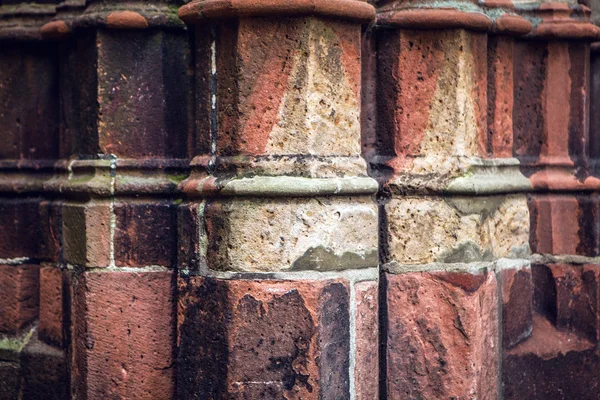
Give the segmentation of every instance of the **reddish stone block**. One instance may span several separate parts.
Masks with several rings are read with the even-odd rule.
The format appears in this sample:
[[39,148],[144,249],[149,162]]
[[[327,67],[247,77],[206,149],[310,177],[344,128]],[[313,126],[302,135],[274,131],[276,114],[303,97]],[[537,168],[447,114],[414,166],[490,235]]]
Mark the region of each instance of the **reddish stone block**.
[[92,201],[84,204],[65,203],[62,208],[62,222],[63,254],[65,262],[81,266],[96,267],[105,267],[110,264],[111,216],[110,204],[106,201]]
[[377,396],[379,388],[379,351],[378,304],[378,281],[364,281],[354,284],[356,308],[355,322],[356,332],[355,336],[356,348],[354,375],[354,383],[356,395],[356,399],[363,400],[371,399]]
[[56,345],[60,347],[64,342],[64,326],[65,320],[63,307],[65,300],[70,300],[65,295],[65,291],[63,273],[59,268],[53,267],[44,267],[40,269],[40,298],[39,317],[38,334],[40,338],[48,343]]
[[180,278],[179,285],[178,324],[179,357],[178,380],[178,394],[183,398],[259,398],[322,399],[349,398],[350,339],[349,310],[349,290],[346,284],[338,280],[315,281],[282,281],[226,280],[200,277]]
[[40,399],[55,400],[66,400],[70,399],[70,388],[66,352],[43,343],[33,337],[20,353],[20,378],[22,379],[21,396],[21,400],[36,400]]
[[386,274],[386,300],[387,320],[382,322],[387,325],[386,349],[387,353],[386,384],[387,397],[400,399],[409,398],[465,398],[494,399],[497,395],[498,353],[497,288],[495,275],[491,273],[472,274],[464,272],[449,272],[427,273],[416,272],[397,275]]
[[39,228],[39,200],[35,199],[16,199],[12,200],[4,200],[0,201],[0,258],[18,258],[22,257],[35,258],[39,256],[40,235]]
[[502,295],[502,307],[503,345],[505,349],[511,348],[529,337],[532,331],[533,287],[531,271],[525,267],[521,269],[508,269],[502,270],[499,274],[501,279]]
[[113,272],[91,273],[87,272],[74,278],[73,321],[74,382],[77,398],[84,399],[109,398],[169,399],[173,396],[175,324],[173,299],[174,289],[171,272]]
[[0,62],[0,69],[2,73],[2,81],[0,88],[0,124],[3,128],[3,135],[0,144],[0,159],[28,159],[49,160],[58,158],[58,103],[56,99],[58,95],[58,75],[56,46],[50,43],[19,42],[19,43],[4,42]]
[[189,52],[186,35],[182,32],[154,30],[100,30],[80,33],[62,47],[61,59],[63,88],[61,92],[63,113],[66,121],[63,127],[63,153],[88,155],[113,154],[121,158],[187,158],[187,136],[192,127],[190,123],[191,101],[191,91],[187,90],[192,84]]
[[599,254],[600,222],[598,215],[600,214],[598,198],[596,196],[547,194],[530,196],[528,202],[530,213],[530,244],[533,252],[545,254],[560,254],[594,256]]
[[176,261],[177,223],[177,218],[175,205],[169,202],[117,202],[114,206],[114,211],[116,218],[115,241],[115,262],[117,266],[127,266],[138,267],[152,265],[157,265],[171,267]]
[[487,99],[488,103],[487,114],[488,137],[486,143],[488,155],[499,158],[512,157],[513,137],[513,108],[514,96],[513,63],[514,39],[503,36],[490,36],[488,40],[488,74]]
[[40,250],[40,257],[45,260],[55,262],[60,261],[62,251],[61,248],[61,235],[62,231],[61,208],[62,202],[42,201],[40,204],[40,232],[41,237]]
[[[600,386],[600,376],[597,372],[600,362],[600,358],[596,346],[599,336],[599,279],[600,267],[589,265],[571,265],[554,264],[550,265],[533,265],[531,270],[534,289],[533,296],[534,311],[532,315],[532,327],[530,336],[513,347],[503,349],[503,375],[504,395],[506,399],[561,399],[574,398],[591,399],[597,397],[594,388]],[[519,292],[515,290],[510,295],[515,304],[531,302],[532,292],[524,290]],[[514,311],[509,317],[515,315]]]
[[35,265],[0,265],[0,288],[2,288],[2,294],[0,297],[0,332],[12,334],[21,332],[21,330],[34,321],[38,317],[39,295],[39,267]]

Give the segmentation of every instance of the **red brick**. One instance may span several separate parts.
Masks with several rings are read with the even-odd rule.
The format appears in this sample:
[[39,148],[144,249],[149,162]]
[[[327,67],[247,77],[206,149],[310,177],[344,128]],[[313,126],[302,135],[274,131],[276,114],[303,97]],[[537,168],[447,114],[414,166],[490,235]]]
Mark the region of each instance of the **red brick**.
[[171,202],[141,202],[131,203],[117,202],[114,206],[114,211],[116,218],[115,243],[115,262],[117,266],[127,266],[138,267],[151,265],[172,266],[176,260],[177,223],[176,208]]
[[179,352],[178,393],[182,398],[258,398],[321,399],[347,398],[349,394],[349,353],[350,349],[348,288],[345,283],[333,280],[319,281],[289,281],[221,280],[210,278],[192,277],[179,280],[178,331]]
[[41,240],[40,247],[40,257],[45,260],[56,262],[60,261],[61,253],[61,234],[62,230],[61,209],[61,202],[43,201],[40,204],[40,221],[39,219]]
[[35,265],[0,265],[0,283],[3,293],[0,297],[0,332],[5,333],[18,333],[36,319],[38,315],[39,297],[39,267]]
[[78,399],[113,398],[168,399],[173,397],[175,323],[173,301],[174,289],[171,272],[113,272],[87,273],[74,278],[73,322],[74,382]]
[[473,274],[456,272],[422,273],[417,272],[397,275],[386,274],[387,320],[382,322],[387,325],[387,394],[389,398],[464,398],[495,399],[497,395],[498,354],[497,291],[495,276],[490,273]]
[[533,284],[530,270],[525,268],[520,269],[505,269],[500,272],[502,291],[502,307],[503,345],[505,349],[511,348],[526,339],[531,335],[532,327],[533,293]]
[[365,400],[374,398],[378,392],[379,380],[379,340],[378,317],[378,285],[377,281],[364,281],[354,284],[356,308],[356,319],[355,323],[356,331],[356,350],[354,375],[355,383],[356,398]]
[[17,199],[13,200],[4,200],[0,201],[0,258],[18,258],[22,257],[37,258],[39,254],[40,235],[39,228],[39,200],[35,199]]
[[49,343],[59,346],[63,346],[64,332],[64,323],[65,321],[63,307],[65,299],[64,296],[63,273],[59,268],[53,267],[44,267],[40,269],[40,303],[38,333],[40,338]]
[[514,39],[503,36],[490,36],[488,40],[488,77],[487,98],[488,102],[487,117],[488,128],[487,149],[488,155],[500,158],[512,157],[513,137],[513,108],[514,90],[513,81],[513,55]]

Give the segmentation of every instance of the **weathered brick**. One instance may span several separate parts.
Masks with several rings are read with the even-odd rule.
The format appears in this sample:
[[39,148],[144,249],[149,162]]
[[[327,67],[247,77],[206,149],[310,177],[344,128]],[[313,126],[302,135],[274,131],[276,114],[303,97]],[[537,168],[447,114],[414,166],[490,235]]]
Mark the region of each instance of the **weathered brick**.
[[34,337],[22,350],[20,356],[20,376],[22,380],[21,395],[21,399],[26,400],[48,399],[49,400],[66,400],[70,399],[70,392],[68,368],[66,352],[43,343],[39,341]]
[[396,275],[386,274],[386,296],[387,320],[382,322],[387,326],[387,372],[387,397],[392,398],[466,398],[493,399],[497,396],[498,352],[498,328],[497,291],[495,275],[491,273],[443,272],[428,273],[416,272]]
[[63,253],[65,261],[72,264],[91,267],[105,267],[110,264],[111,216],[110,202],[100,201],[93,201],[81,204],[73,203],[65,203],[62,208],[62,221]]
[[532,326],[533,298],[533,284],[530,270],[525,268],[519,269],[505,269],[500,272],[502,291],[502,307],[503,345],[505,349],[511,348],[531,336]]
[[39,219],[41,240],[40,247],[40,257],[45,260],[56,262],[60,261],[62,251],[61,248],[62,223],[61,206],[62,202],[42,201],[40,204],[40,221]]
[[65,302],[71,299],[67,296],[65,299],[65,278],[60,268],[54,267],[44,267],[40,269],[40,296],[39,319],[38,332],[40,339],[52,344],[62,347],[64,343],[65,318],[64,311]]
[[490,36],[488,40],[488,62],[487,99],[488,103],[487,112],[487,134],[486,146],[487,154],[496,158],[507,157],[512,157],[513,145],[513,113],[514,91],[513,71],[514,39],[509,37],[501,36]]
[[38,314],[39,300],[39,266],[35,265],[0,265],[0,283],[3,293],[0,297],[0,332],[5,333],[19,333],[37,318]]
[[178,393],[182,398],[273,398],[314,399],[347,398],[349,394],[350,339],[349,310],[349,290],[346,283],[334,280],[318,281],[291,281],[225,280],[190,276],[179,280],[178,333],[179,350]]
[[172,397],[174,392],[174,365],[175,325],[173,297],[174,289],[171,272],[111,272],[93,273],[87,272],[76,278],[73,303],[73,315],[74,383],[78,398],[86,399],[105,398],[167,399]]
[[37,258],[39,254],[40,237],[39,226],[39,199],[16,199],[6,200],[2,199],[0,203],[0,258],[18,258],[22,257],[33,258]]
[[0,398],[7,400],[18,400],[19,396],[20,381],[19,376],[19,364],[14,362],[0,361]]
[[163,201],[159,202],[115,202],[114,211],[116,217],[115,242],[115,263],[119,266],[131,266],[135,267],[151,265],[172,266],[176,261],[177,221],[175,205],[169,202]]

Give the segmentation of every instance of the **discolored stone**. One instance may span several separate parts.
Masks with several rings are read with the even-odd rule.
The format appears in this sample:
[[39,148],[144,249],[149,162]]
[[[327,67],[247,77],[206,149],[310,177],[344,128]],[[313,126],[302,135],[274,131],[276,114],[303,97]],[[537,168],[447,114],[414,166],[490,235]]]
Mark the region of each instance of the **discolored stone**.
[[21,350],[20,361],[20,375],[22,379],[22,391],[21,398],[24,400],[39,400],[43,399],[54,400],[66,400],[70,399],[70,391],[68,369],[66,352],[43,343],[34,338]]
[[487,112],[487,134],[486,146],[488,155],[499,158],[504,157],[512,157],[513,139],[513,113],[514,91],[513,60],[514,52],[514,39],[502,36],[490,36],[488,40],[488,74],[487,99],[488,103]]
[[164,201],[159,202],[115,202],[114,211],[116,217],[115,242],[115,262],[117,266],[129,266],[136,267],[152,265],[157,265],[169,267],[173,265],[176,259],[177,221],[176,210],[174,204]]
[[387,378],[386,391],[389,398],[431,399],[436,398],[464,398],[495,399],[497,395],[498,354],[497,297],[495,274],[483,272],[476,274],[449,272],[423,273],[416,272],[397,275],[386,274],[386,294],[387,320],[382,322],[387,326],[386,350],[387,362]]
[[64,203],[62,209],[62,220],[63,254],[65,261],[72,264],[89,267],[105,267],[110,264],[111,216],[110,205],[108,201],[92,201],[87,203]]
[[64,343],[65,316],[63,308],[65,301],[71,300],[64,296],[65,293],[63,273],[60,268],[54,267],[44,267],[40,269],[40,298],[39,317],[38,334],[41,339],[46,342],[57,346],[62,347]]
[[0,398],[8,400],[17,400],[19,397],[19,364],[14,362],[0,361]]
[[288,398],[292,399],[345,398],[349,397],[349,353],[350,349],[349,294],[347,285],[339,281],[225,281],[212,278],[191,277],[179,279],[178,333],[180,369],[178,379],[179,394],[186,398]]
[[38,315],[39,299],[39,266],[35,265],[0,265],[0,288],[2,288],[2,294],[0,297],[0,332],[12,334],[19,333],[36,319]]
[[62,253],[61,245],[62,241],[62,210],[61,208],[62,202],[42,201],[40,204],[40,218],[39,222],[40,226],[41,241],[40,246],[40,257],[45,260],[56,262],[60,261]]
[[371,267],[377,265],[377,212],[371,198],[326,197],[312,198],[273,199],[266,198],[256,199],[217,200],[208,202],[205,209],[206,229],[208,244],[207,260],[210,268],[217,270],[251,271],[310,270],[324,271]]
[[110,398],[163,399],[172,398],[174,391],[174,365],[175,327],[173,299],[174,290],[171,272],[107,272],[97,273],[85,272],[74,280],[73,319],[74,372],[73,381],[78,399]]

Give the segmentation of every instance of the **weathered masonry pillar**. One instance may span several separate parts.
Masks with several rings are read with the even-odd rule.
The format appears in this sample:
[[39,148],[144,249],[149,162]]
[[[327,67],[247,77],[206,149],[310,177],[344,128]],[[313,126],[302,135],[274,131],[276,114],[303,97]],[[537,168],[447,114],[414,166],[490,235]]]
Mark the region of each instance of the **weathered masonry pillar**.
[[592,114],[592,136],[589,131],[590,92],[597,104],[597,87],[590,89],[590,42],[598,37],[599,29],[590,23],[590,11],[587,7],[571,3],[549,3],[528,7],[522,6],[519,11],[535,25],[531,34],[515,44],[515,63],[514,140],[513,153],[520,160],[522,171],[528,176],[534,191],[528,199],[531,220],[530,243],[533,253],[531,269],[504,275],[502,295],[504,322],[503,382],[505,399],[542,398],[597,398],[598,393],[589,389],[600,384],[598,347],[599,329],[599,230],[598,190],[600,182],[596,168],[598,133],[597,112]]
[[0,3],[0,125],[2,130],[0,147],[0,399],[32,399],[39,393],[46,393],[48,399],[64,398],[68,391],[68,374],[61,332],[53,327],[49,320],[50,303],[53,299],[48,299],[48,282],[56,275],[57,248],[52,245],[47,235],[52,212],[52,204],[44,193],[43,185],[52,175],[53,164],[58,157],[58,74],[56,44],[42,39],[39,28],[51,19],[55,12],[55,3],[46,1],[24,4],[11,4],[7,2]]
[[[129,399],[172,398],[175,392],[175,312],[174,300],[177,232],[176,189],[188,165],[188,138],[191,127],[190,88],[192,80],[189,47],[184,24],[177,18],[177,6],[168,2],[87,1],[79,3],[67,2],[59,4],[56,18],[41,28],[43,36],[57,40],[59,51],[59,72],[60,158],[53,178],[43,188],[55,194],[53,213],[61,217],[53,237],[60,245],[59,260],[62,266],[62,281],[58,270],[43,277],[57,296],[48,315],[69,340],[70,398],[84,399],[119,398]],[[40,315],[40,333],[43,322]]]
[[378,184],[366,175],[366,165],[360,154],[361,25],[374,19],[374,8],[363,1],[345,0],[333,2],[280,1],[193,2],[182,7],[178,15],[195,30],[196,115],[195,154],[190,178],[180,185],[190,200],[180,206],[180,274],[178,280],[178,395],[182,398],[301,398],[305,399],[372,398],[377,388],[377,209],[373,198]]
[[381,361],[380,399],[455,398],[496,399],[499,393],[501,336],[499,330],[498,272],[514,268],[529,270],[529,214],[525,191],[530,190],[531,184],[520,171],[518,160],[513,157],[513,83],[514,37],[528,33],[532,24],[516,14],[512,4],[466,2],[452,3],[412,2],[381,2],[377,10],[377,22],[370,33],[370,51],[377,54],[376,62],[365,73],[370,84],[364,94],[366,103],[377,104],[370,116],[376,120],[375,131],[364,132],[372,172],[380,182],[380,249],[382,268],[380,299]]

